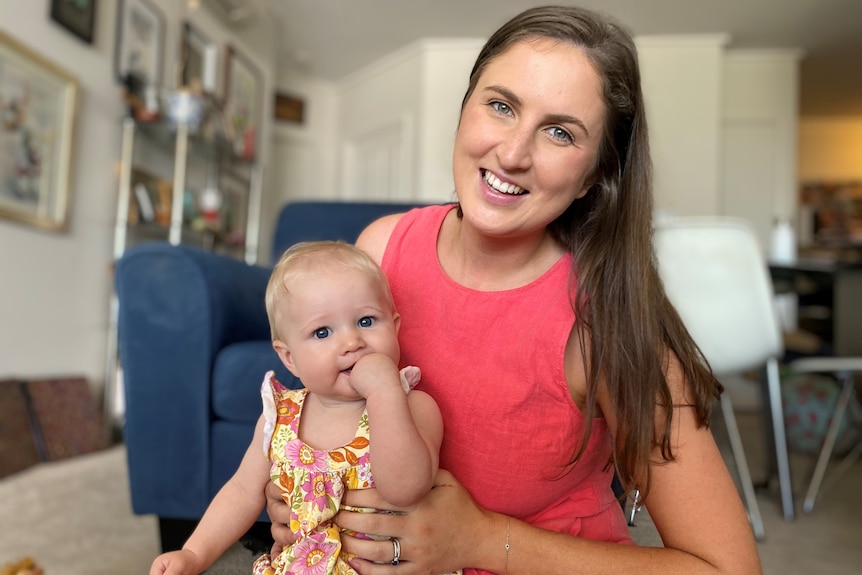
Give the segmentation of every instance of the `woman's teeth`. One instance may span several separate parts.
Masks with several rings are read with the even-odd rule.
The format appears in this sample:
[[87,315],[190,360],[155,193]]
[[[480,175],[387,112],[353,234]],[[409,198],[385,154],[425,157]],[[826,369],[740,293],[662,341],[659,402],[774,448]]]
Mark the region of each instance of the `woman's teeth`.
[[524,189],[514,184],[502,182],[501,180],[488,171],[486,170],[483,175],[484,181],[496,191],[509,195],[519,195],[524,193]]

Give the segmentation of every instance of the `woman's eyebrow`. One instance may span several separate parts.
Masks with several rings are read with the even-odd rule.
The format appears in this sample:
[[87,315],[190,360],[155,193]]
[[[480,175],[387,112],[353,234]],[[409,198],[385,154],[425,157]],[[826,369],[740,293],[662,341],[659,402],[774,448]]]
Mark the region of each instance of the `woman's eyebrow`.
[[[581,129],[588,138],[590,133],[583,121],[576,117],[563,114],[552,114],[547,117],[546,121],[551,123],[568,124],[574,125]],[[522,104],[522,100],[516,95],[508,89],[504,87],[496,85],[490,85],[484,89],[495,92],[519,108]]]

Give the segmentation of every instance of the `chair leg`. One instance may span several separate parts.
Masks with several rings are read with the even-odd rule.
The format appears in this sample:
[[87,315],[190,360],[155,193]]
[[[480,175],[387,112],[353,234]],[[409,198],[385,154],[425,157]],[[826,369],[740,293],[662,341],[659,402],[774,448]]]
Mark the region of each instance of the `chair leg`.
[[803,511],[808,514],[812,511],[826,471],[839,435],[840,426],[855,389],[852,376],[846,374],[842,376],[843,386],[836,403],[824,441],[803,503]]
[[792,521],[795,516],[789,460],[784,421],[778,362],[776,358],[769,358],[766,368],[767,374],[767,384],[775,447],[775,453],[778,472],[780,492],[784,517],[785,521]]
[[732,403],[727,393],[722,393],[720,400],[723,418],[728,435],[740,483],[755,539],[762,542],[765,536],[763,520],[759,508],[750,471],[745,454]]

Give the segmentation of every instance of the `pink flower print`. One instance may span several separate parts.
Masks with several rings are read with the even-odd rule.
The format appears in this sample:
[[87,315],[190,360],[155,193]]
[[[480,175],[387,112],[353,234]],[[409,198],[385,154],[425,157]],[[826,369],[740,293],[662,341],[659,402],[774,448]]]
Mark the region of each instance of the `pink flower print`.
[[325,575],[329,561],[328,559],[338,551],[338,544],[333,542],[328,542],[324,539],[319,540],[313,536],[309,536],[296,543],[294,549],[294,560],[290,567],[290,572],[300,575]]
[[286,458],[298,467],[303,468],[309,471],[324,471],[327,466],[324,452],[317,452],[300,440],[296,439],[290,441],[286,444],[284,449]]
[[334,485],[328,474],[318,473],[316,474],[311,474],[308,480],[302,484],[302,490],[306,493],[304,501],[310,501],[314,507],[321,511],[328,506],[328,497],[331,493],[337,495],[336,491],[341,491],[338,484]]
[[372,476],[370,466],[367,461],[362,463],[364,464],[359,465],[356,471],[358,482],[357,488],[366,487],[373,487],[374,485]]

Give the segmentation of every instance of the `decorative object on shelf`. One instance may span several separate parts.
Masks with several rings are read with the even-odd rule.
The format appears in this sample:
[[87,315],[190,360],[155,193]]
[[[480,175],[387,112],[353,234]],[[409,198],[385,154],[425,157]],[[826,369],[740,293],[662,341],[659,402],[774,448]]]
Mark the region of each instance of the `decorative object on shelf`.
[[155,219],[155,210],[150,196],[146,186],[140,182],[135,185],[134,189],[136,204],[138,208],[138,212],[141,220],[145,222],[153,222]]
[[144,97],[142,106],[135,111],[135,118],[141,122],[153,122],[159,120],[161,116],[160,108],[161,108],[159,91],[156,87],[151,85],[144,88]]
[[262,81],[260,73],[251,60],[228,44],[226,51],[225,84],[224,92],[225,110],[228,122],[229,135],[237,154],[244,159],[253,159],[256,152],[256,141],[261,119],[261,101]]
[[223,197],[220,191],[214,187],[208,186],[201,191],[198,201],[201,217],[204,223],[204,227],[211,231],[220,231],[221,227],[221,213],[223,202]]
[[156,186],[157,196],[157,202],[155,210],[155,214],[156,222],[161,225],[166,226],[171,225],[172,195],[172,185],[168,180],[159,179]]
[[0,31],[0,216],[51,231],[65,231],[67,224],[71,159],[71,143],[73,138],[75,106],[78,87],[76,79],[67,72]]
[[166,25],[164,15],[150,0],[120,0],[118,11],[115,59],[115,69],[117,78],[125,87],[129,96],[143,98],[143,92],[147,86],[162,86],[162,64]]
[[200,125],[203,115],[203,100],[200,96],[187,89],[180,89],[169,95],[168,100],[167,117],[170,123],[174,126],[183,124],[188,126],[191,132],[195,132]]
[[88,44],[93,44],[94,26],[96,7],[96,0],[51,0],[50,9],[50,15],[53,20]]
[[204,94],[216,94],[217,86],[218,46],[210,40],[190,22],[185,22],[183,26],[183,33],[181,45],[181,55],[182,71],[180,80],[182,86],[191,87],[198,85]]

